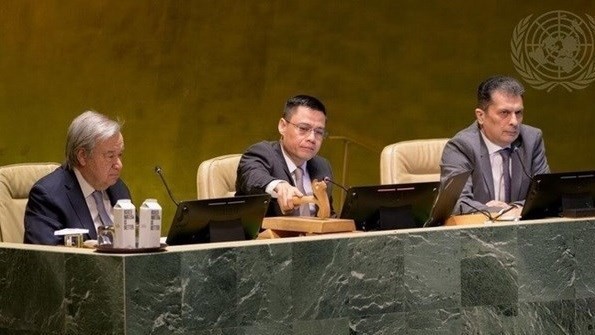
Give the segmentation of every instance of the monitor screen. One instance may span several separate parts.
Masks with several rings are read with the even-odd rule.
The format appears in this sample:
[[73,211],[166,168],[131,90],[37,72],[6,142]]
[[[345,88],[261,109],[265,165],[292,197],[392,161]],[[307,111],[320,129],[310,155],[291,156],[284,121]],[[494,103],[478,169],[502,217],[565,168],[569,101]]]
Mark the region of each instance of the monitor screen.
[[439,182],[425,182],[419,183],[365,186],[351,187],[348,191],[340,217],[346,219],[353,219],[358,230],[368,231],[375,230],[384,230],[422,227],[428,218],[440,184]]
[[183,201],[178,206],[168,233],[166,241],[167,245],[177,245],[254,239],[258,236],[266,210],[270,201],[270,195],[262,194],[210,199]]
[[440,189],[434,203],[428,220],[424,225],[424,227],[430,227],[444,225],[446,220],[452,215],[455,206],[466,183],[472,171],[467,171],[453,176],[440,185]]
[[539,219],[549,217],[576,217],[595,216],[594,200],[595,196],[595,171],[584,171],[580,172],[569,172],[534,175],[529,188],[521,215],[521,220]]

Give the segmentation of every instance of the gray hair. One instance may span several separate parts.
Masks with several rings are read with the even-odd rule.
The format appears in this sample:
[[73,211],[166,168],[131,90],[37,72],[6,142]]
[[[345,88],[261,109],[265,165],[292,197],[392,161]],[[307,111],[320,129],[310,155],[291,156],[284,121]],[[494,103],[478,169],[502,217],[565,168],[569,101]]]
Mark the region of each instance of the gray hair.
[[70,125],[68,130],[65,153],[68,167],[72,169],[78,165],[77,152],[81,148],[90,153],[94,148],[97,142],[109,138],[121,132],[122,124],[118,121],[114,121],[103,115],[94,111],[86,111],[74,119]]
[[492,101],[492,94],[496,91],[500,91],[515,96],[523,96],[525,90],[522,84],[517,80],[515,78],[503,76],[494,76],[487,79],[480,84],[477,91],[477,107],[485,111]]

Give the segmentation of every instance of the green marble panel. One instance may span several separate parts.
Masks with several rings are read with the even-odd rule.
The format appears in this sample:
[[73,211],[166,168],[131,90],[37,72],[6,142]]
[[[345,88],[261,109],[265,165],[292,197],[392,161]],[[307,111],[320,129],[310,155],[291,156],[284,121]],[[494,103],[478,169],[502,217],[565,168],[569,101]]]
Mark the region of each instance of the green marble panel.
[[576,334],[591,334],[595,333],[595,298],[580,298],[575,300],[575,326]]
[[200,250],[183,253],[181,257],[181,267],[182,299],[181,303],[182,309],[182,327],[187,331],[194,331],[215,328],[235,328],[238,324],[238,311],[237,307],[238,285],[237,250],[228,248],[221,249]]
[[575,300],[556,300],[558,301],[534,302],[523,302],[519,303],[519,313],[516,332],[520,334],[541,334],[556,335],[576,334],[575,313]]
[[469,335],[486,334],[516,334],[518,319],[518,307],[516,303],[509,305],[500,305],[496,306],[492,305],[468,307],[462,309],[461,313],[462,325],[461,334]]
[[29,250],[8,249],[0,248],[0,333],[6,333],[9,329],[26,333],[36,333],[41,332],[49,334],[63,334],[65,330],[65,318],[68,309],[65,297],[65,278],[64,255],[59,253],[51,253]]
[[362,318],[352,318],[350,326],[351,330],[351,334],[366,334],[393,335],[405,334],[407,329],[407,313],[399,312],[401,313],[386,313],[374,315]]
[[576,298],[591,298],[595,297],[595,249],[594,245],[595,239],[595,221],[583,221],[567,224],[575,233],[574,238],[575,248],[574,255],[576,259],[577,268],[576,269],[576,277],[574,283]]
[[304,321],[299,320],[294,323],[293,335],[342,335],[349,334],[349,320],[346,318],[338,318],[334,319],[323,319]]
[[304,243],[297,242],[292,245],[292,267],[290,289],[289,294],[293,296],[294,320],[330,319],[339,318],[347,316],[349,311],[347,298],[348,290],[349,275],[346,270],[348,262],[348,249],[346,239],[339,240],[323,240]]
[[590,296],[593,274],[591,242],[595,220],[557,223],[537,223],[473,228],[363,234],[349,238],[308,239],[281,241],[269,244],[248,244],[243,246],[205,249],[132,255],[99,254],[94,252],[46,251],[13,248],[0,245],[0,334],[227,334],[231,335],[274,334],[372,334],[591,334],[595,332],[595,296]]
[[237,259],[238,277],[237,300],[238,326],[245,327],[254,326],[255,329],[268,328],[286,329],[291,324],[293,317],[293,296],[290,285],[293,265],[292,254],[292,244],[272,244],[238,249]]
[[460,312],[458,308],[436,308],[438,309],[426,310],[421,310],[407,313],[407,334],[416,335],[445,334],[457,334],[460,332],[462,320]]
[[460,257],[461,253],[459,231],[423,231],[408,233],[405,245],[404,274],[404,284],[407,297],[406,302],[406,310],[431,310],[443,308],[452,308],[459,307],[461,298]]
[[70,334],[100,333],[105,334],[120,334],[124,332],[125,326],[125,301],[123,263],[123,257],[103,255],[64,254],[65,264],[61,266],[65,271],[64,285],[65,293],[64,306],[66,310],[66,332]]
[[517,234],[515,225],[514,226],[496,227],[492,229],[467,229],[461,231],[461,246],[462,250],[461,269],[461,303],[463,307],[491,305],[495,306],[515,304],[518,300],[518,273],[516,268],[517,248],[516,240]]
[[355,318],[362,318],[366,316],[378,314],[388,314],[403,311],[405,303],[404,277],[404,242],[406,235],[390,235],[358,238],[349,240],[349,253],[350,257],[349,268],[348,304],[351,311],[350,315]]
[[182,331],[184,327],[182,316],[183,283],[180,276],[181,270],[181,253],[158,253],[156,254],[125,257],[123,272],[126,279],[125,284],[126,330],[134,334],[143,334],[145,329],[151,329],[151,334],[170,334]]
[[540,225],[519,225],[518,230],[518,257],[517,261],[518,275],[519,294],[519,302],[531,302],[569,300],[575,298],[575,289],[574,284],[576,276],[577,262],[575,255],[576,251],[574,239],[576,232],[573,225],[563,223],[555,224]]

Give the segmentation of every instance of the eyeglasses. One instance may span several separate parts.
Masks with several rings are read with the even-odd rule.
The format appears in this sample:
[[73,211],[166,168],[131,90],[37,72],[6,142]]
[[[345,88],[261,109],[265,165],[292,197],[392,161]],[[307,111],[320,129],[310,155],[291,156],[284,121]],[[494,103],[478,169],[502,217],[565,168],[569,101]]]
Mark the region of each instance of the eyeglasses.
[[286,119],[284,119],[286,122],[294,126],[298,131],[299,135],[304,136],[308,136],[312,131],[314,134],[316,139],[323,139],[327,137],[328,136],[328,132],[323,128],[316,128],[308,124],[304,123],[298,123],[296,124],[291,122]]

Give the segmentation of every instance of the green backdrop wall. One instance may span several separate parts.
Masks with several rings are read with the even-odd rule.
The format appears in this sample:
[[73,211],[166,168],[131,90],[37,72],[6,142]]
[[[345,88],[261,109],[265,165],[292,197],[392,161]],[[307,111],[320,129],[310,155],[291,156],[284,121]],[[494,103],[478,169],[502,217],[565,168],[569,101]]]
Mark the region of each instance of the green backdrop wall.
[[[79,1],[9,0],[0,5],[0,165],[38,161],[63,161],[64,138],[71,119],[90,108],[125,121],[124,133],[126,146],[123,177],[131,188],[137,206],[147,197],[156,197],[164,207],[165,228],[169,225],[174,208],[152,168],[161,165],[178,200],[196,198],[196,169],[201,161],[218,155],[242,152],[247,146],[262,139],[278,139],[276,125],[286,98],[299,93],[317,95],[326,104],[329,112],[328,128],[333,136],[346,136],[362,145],[350,144],[346,183],[350,185],[379,183],[379,153],[386,144],[416,138],[449,137],[472,122],[476,85],[491,74],[507,74],[519,77],[511,58],[511,36],[521,19],[557,10],[595,17],[595,2],[575,1],[562,4],[558,1],[365,1],[131,1],[109,0]],[[595,84],[571,91],[558,87],[551,90],[537,90],[527,84],[525,122],[544,129],[548,157],[553,171],[595,169],[593,107]],[[334,166],[335,179],[342,180],[343,141],[327,139],[321,152]]]

